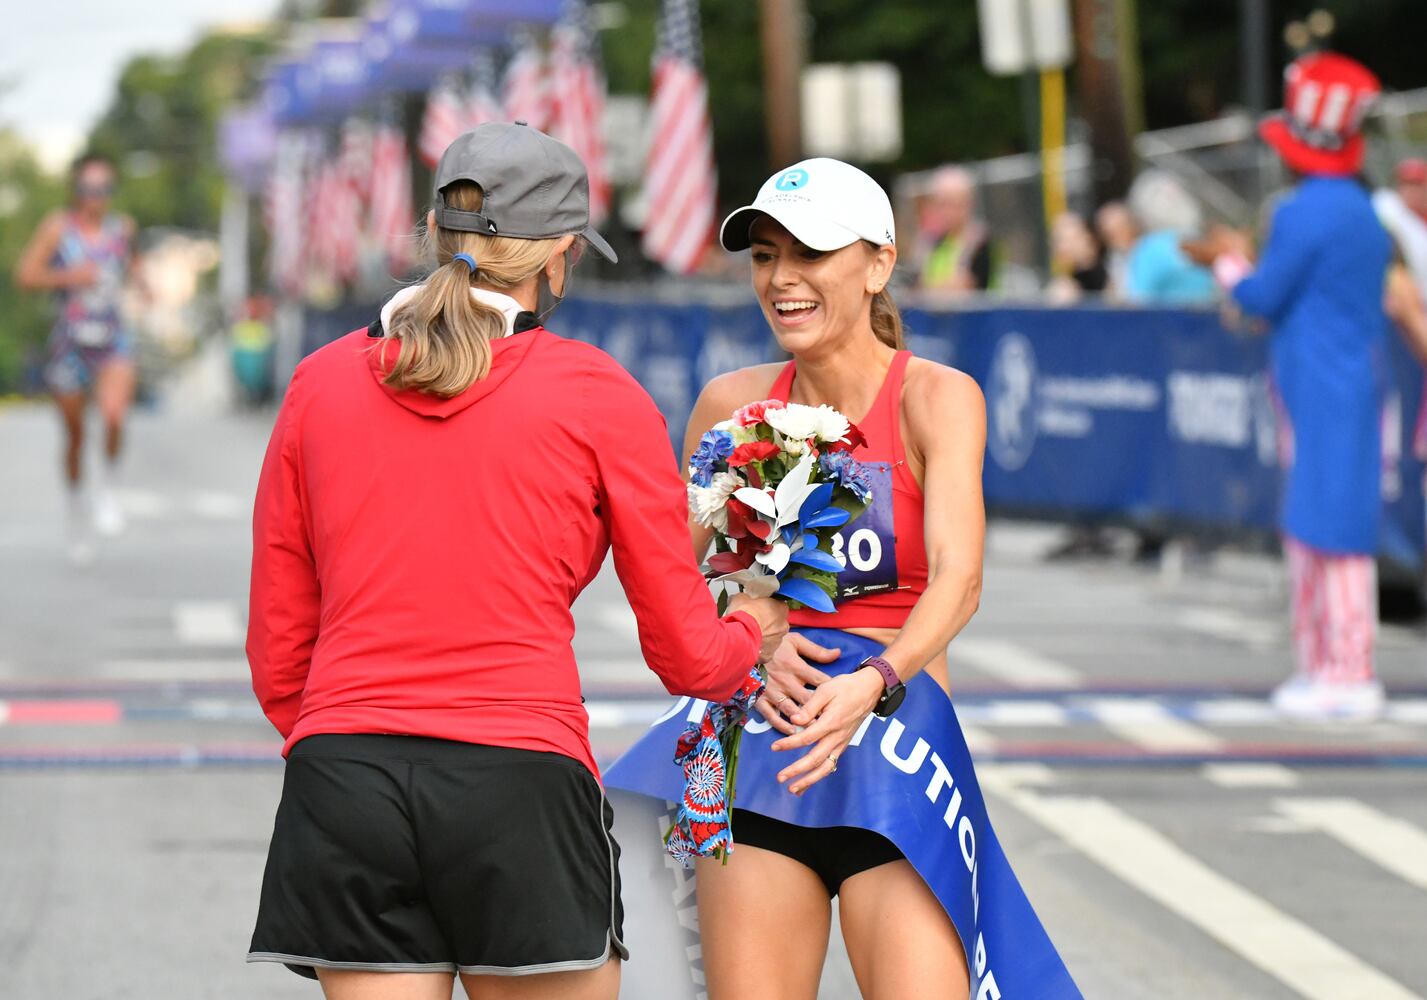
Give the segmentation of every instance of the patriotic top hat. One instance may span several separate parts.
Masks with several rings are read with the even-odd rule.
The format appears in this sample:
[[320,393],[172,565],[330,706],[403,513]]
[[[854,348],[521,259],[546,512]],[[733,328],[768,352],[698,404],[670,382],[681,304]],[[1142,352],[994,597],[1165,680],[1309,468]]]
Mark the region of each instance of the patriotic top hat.
[[1376,76],[1359,62],[1336,53],[1325,52],[1306,55],[1291,63],[1285,73],[1285,110],[1260,123],[1260,136],[1275,149],[1289,167],[1299,173],[1344,176],[1356,174],[1362,166],[1365,145],[1361,130],[1363,118],[1382,89]]

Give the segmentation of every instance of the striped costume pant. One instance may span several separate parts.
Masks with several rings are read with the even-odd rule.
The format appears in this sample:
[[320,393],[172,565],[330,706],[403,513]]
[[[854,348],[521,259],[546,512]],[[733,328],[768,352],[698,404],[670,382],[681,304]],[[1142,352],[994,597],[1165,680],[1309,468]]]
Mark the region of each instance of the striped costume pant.
[[1340,683],[1370,680],[1374,675],[1373,653],[1377,621],[1376,563],[1372,556],[1330,554],[1285,535],[1283,539],[1292,592],[1292,631],[1298,669],[1312,679]]

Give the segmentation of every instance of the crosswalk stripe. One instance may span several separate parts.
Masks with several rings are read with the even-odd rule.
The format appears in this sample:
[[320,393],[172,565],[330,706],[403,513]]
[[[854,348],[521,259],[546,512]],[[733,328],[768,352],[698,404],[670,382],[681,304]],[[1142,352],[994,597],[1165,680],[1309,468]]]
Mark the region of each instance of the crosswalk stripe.
[[1146,749],[1164,752],[1200,752],[1213,751],[1223,747],[1223,741],[1209,731],[1175,717],[1161,704],[1151,700],[1131,698],[1100,698],[1088,700],[1087,706],[1092,713],[1111,732],[1130,742]]
[[1285,642],[1282,628],[1273,623],[1247,618],[1235,612],[1223,609],[1206,607],[1184,609],[1178,616],[1178,624],[1182,627],[1208,636],[1257,648],[1273,648]]
[[958,638],[951,645],[949,653],[953,663],[965,662],[980,671],[1019,688],[1073,689],[1084,686],[1084,678],[1077,670],[1016,643],[996,639]]
[[1238,698],[1198,699],[1190,704],[1188,714],[1197,721],[1206,724],[1229,725],[1255,725],[1276,723],[1282,720],[1266,699]]
[[979,706],[970,706],[958,712],[960,716],[977,724],[999,726],[1022,726],[1029,727],[1066,726],[1069,721],[1069,714],[1064,706],[1054,702],[1038,700],[1007,700],[990,702]]
[[984,778],[982,784],[1133,887],[1310,1000],[1420,1000],[1415,993],[1335,943],[1193,857],[1146,824],[1099,798],[1044,795]]
[[1384,813],[1358,800],[1347,798],[1295,798],[1278,799],[1274,805],[1280,813],[1329,836],[1412,885],[1427,890],[1427,834],[1409,822]]
[[243,625],[237,604],[231,601],[215,600],[178,601],[173,608],[173,621],[175,632],[182,643],[190,645],[217,646],[240,646],[244,638]]
[[161,681],[237,680],[246,680],[251,676],[247,662],[244,658],[184,659],[116,659],[101,661],[96,665],[96,675],[106,680]]
[[1202,775],[1213,784],[1226,788],[1290,788],[1299,786],[1299,776],[1283,765],[1269,763],[1227,762],[1207,764],[1201,770]]

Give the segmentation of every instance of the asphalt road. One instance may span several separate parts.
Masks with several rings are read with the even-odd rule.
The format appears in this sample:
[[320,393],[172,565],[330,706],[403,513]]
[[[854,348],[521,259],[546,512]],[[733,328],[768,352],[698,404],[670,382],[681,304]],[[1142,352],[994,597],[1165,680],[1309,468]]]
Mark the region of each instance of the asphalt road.
[[[1319,998],[1383,1000],[1427,994],[1427,794],[1427,650],[1418,628],[1386,627],[1380,660],[1394,697],[1388,718],[1365,726],[1282,724],[1266,710],[1264,693],[1289,670],[1282,582],[1273,560],[1225,552],[1169,572],[1124,562],[1046,563],[1040,556],[1058,537],[1051,527],[996,524],[991,532],[982,612],[952,648],[955,697],[1004,848],[1087,997],[1131,1000]],[[280,777],[275,738],[250,697],[242,658],[250,497],[271,414],[227,415],[169,409],[139,414],[121,495],[131,526],[84,569],[68,565],[61,550],[57,425],[42,407],[0,408],[0,999],[316,997],[316,987],[278,967],[243,964]],[[592,585],[577,608],[577,651],[585,674],[597,753],[612,760],[667,702],[638,659],[632,623],[612,574]],[[834,948],[822,996],[855,997],[841,950]]]

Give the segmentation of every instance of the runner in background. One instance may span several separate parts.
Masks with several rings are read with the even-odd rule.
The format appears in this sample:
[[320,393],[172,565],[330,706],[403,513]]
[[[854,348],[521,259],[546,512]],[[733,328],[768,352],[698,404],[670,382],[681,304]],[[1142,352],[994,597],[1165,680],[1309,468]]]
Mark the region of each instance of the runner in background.
[[[65,429],[64,469],[68,488],[66,515],[67,547],[76,563],[90,560],[94,553],[90,524],[104,534],[117,535],[124,527],[123,515],[112,492],[123,444],[124,423],[136,389],[133,336],[123,317],[121,302],[131,263],[134,222],[111,210],[118,176],[113,164],[101,155],[90,153],[80,158],[72,169],[71,205],[47,215],[23,251],[15,275],[18,286],[29,290],[55,293],[56,321],[51,333],[44,373],[46,382],[58,406]],[[83,488],[85,415],[90,396],[98,405],[104,428],[104,457],[90,505]]]

